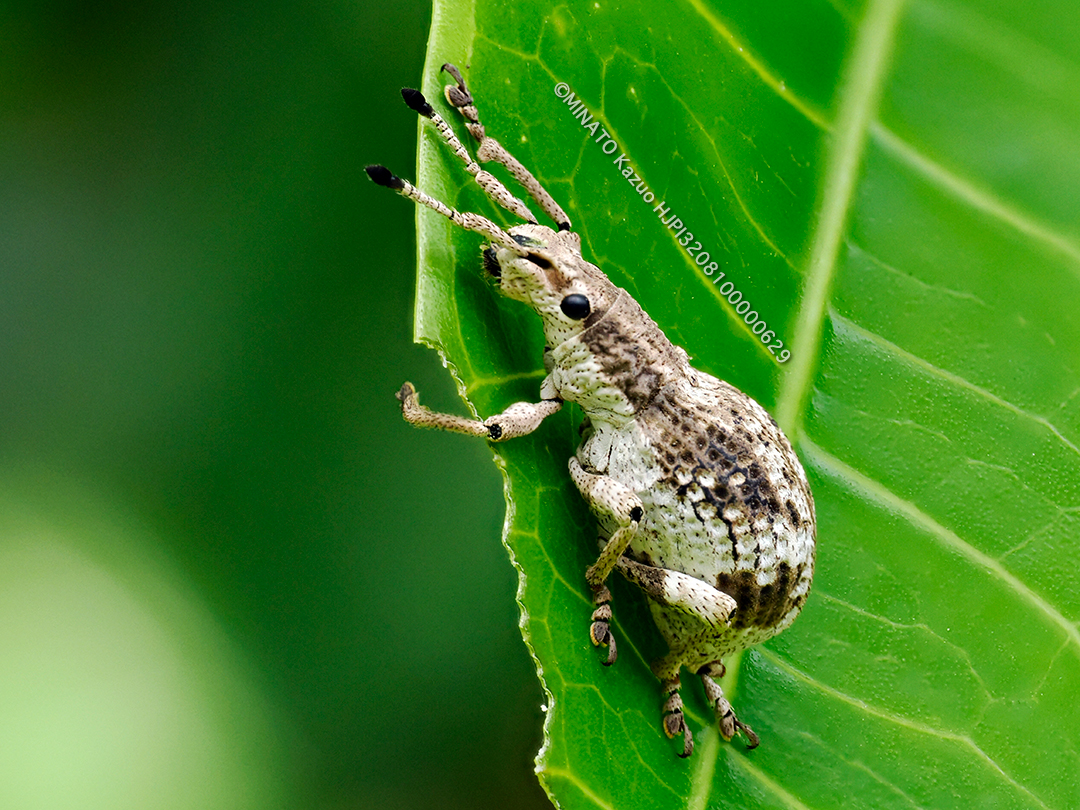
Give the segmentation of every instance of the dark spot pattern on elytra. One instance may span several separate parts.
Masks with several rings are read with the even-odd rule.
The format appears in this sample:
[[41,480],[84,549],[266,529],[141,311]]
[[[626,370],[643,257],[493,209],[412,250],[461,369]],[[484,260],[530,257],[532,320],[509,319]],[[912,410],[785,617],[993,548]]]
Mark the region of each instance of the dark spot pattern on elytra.
[[[658,487],[672,491],[695,522],[701,524],[707,536],[726,536],[730,570],[719,573],[716,586],[733,597],[739,606],[733,621],[735,629],[776,627],[796,604],[795,597],[804,568],[813,564],[811,559],[800,565],[785,561],[781,543],[790,542],[790,533],[803,527],[811,517],[800,515],[795,502],[777,489],[782,483],[799,481],[781,462],[767,462],[759,449],[765,444],[783,447],[774,423],[744,415],[736,408],[725,408],[720,417],[702,406],[696,411],[683,403],[670,401],[668,391],[663,390],[650,406],[651,414],[641,422],[650,429],[650,444],[664,450],[657,456],[666,460]],[[759,579],[773,579],[768,585],[758,585]],[[775,571],[762,571],[766,564]]]
[[733,629],[743,629],[754,626],[766,628],[776,626],[793,608],[800,607],[805,601],[806,593],[797,595],[793,593],[805,566],[793,566],[784,560],[776,566],[776,578],[771,584],[759,585],[757,571],[739,571],[732,574],[720,574],[717,578],[716,587],[734,598],[738,606],[732,621]]
[[791,520],[793,526],[797,528],[802,524],[794,503],[791,499],[788,499],[785,504],[786,509]]

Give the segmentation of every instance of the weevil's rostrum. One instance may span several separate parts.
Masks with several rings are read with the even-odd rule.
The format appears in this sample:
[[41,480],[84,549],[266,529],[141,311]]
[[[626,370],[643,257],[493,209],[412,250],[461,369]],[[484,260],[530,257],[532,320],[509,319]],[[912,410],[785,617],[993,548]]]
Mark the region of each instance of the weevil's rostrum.
[[415,425],[440,428],[501,441],[529,433],[567,401],[578,402],[586,416],[580,447],[569,461],[569,474],[599,522],[600,555],[584,574],[595,604],[588,633],[594,645],[607,647],[606,665],[617,659],[608,576],[615,570],[642,590],[671,651],[652,666],[663,687],[662,728],[669,737],[683,735],[682,757],[690,754],[694,744],[682,710],[679,674],[683,668],[699,676],[726,740],[740,730],[753,748],[759,737],[736,717],[718,682],[724,671],[723,658],[777,634],[793,622],[808,596],[814,568],[816,526],[813,501],[803,468],[783,432],[759,404],[732,386],[692,367],[685,351],[671,343],[635,300],[581,255],[580,237],[572,231],[569,218],[529,171],[486,133],[458,69],[443,65],[456,81],[445,89],[448,102],[460,111],[478,144],[477,158],[505,165],[557,228],[539,225],[527,206],[474,161],[451,128],[416,90],[402,90],[406,103],[434,123],[441,136],[492,199],[527,222],[505,230],[480,215],[457,212],[379,166],[367,167],[372,179],[486,237],[482,264],[506,296],[524,302],[540,315],[546,337],[545,368],[539,403],[517,403],[483,422],[424,409],[409,382],[397,393],[406,419]]

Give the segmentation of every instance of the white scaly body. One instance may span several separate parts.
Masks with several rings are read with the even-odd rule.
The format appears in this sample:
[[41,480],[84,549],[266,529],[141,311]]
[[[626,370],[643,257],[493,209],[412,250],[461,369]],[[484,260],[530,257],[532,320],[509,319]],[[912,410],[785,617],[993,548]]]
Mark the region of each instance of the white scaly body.
[[572,478],[599,521],[601,553],[585,574],[596,604],[589,633],[594,644],[608,647],[607,665],[617,658],[607,577],[616,570],[642,590],[671,651],[652,666],[665,691],[662,728],[670,736],[683,735],[683,757],[694,747],[678,693],[681,668],[699,674],[726,740],[741,730],[754,747],[758,736],[736,718],[718,683],[725,656],[771,637],[792,624],[808,596],[814,569],[816,524],[813,501],[803,469],[782,430],[758,403],[728,384],[691,367],[686,352],[672,344],[632,297],[581,256],[580,238],[570,230],[570,220],[534,177],[485,132],[458,69],[444,64],[457,83],[446,88],[447,100],[463,113],[481,159],[503,163],[558,227],[539,226],[526,206],[473,160],[451,129],[417,90],[402,91],[408,104],[430,120],[495,202],[528,221],[505,231],[482,216],[455,211],[379,166],[368,167],[370,177],[490,240],[483,262],[504,295],[526,303],[541,316],[546,338],[545,365],[549,373],[541,385],[539,403],[520,402],[482,422],[431,411],[420,405],[409,382],[398,391],[405,418],[413,424],[451,430],[501,441],[529,433],[566,401],[579,403],[587,417],[582,444],[568,466]]

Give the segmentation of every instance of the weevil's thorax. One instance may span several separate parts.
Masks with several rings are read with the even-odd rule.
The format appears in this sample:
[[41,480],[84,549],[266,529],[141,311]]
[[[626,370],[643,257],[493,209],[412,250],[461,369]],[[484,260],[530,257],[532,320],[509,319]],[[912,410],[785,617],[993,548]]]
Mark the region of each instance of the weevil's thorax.
[[671,343],[660,329],[626,291],[617,288],[618,295],[605,313],[583,331],[550,351],[551,378],[562,398],[578,403],[595,424],[606,423],[617,428],[636,418],[668,387],[678,385],[696,372],[690,367],[685,351]]

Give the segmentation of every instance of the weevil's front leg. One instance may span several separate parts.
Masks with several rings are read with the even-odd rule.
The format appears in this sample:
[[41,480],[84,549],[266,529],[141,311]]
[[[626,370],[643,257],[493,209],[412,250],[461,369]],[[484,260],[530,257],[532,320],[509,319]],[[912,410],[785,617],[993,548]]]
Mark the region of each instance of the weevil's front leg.
[[607,476],[586,472],[576,458],[572,457],[569,462],[569,470],[573,481],[594,512],[611,515],[617,526],[604,546],[597,561],[586,570],[586,579],[592,589],[595,607],[589,636],[595,646],[610,646],[606,665],[613,663],[617,654],[610,628],[611,615],[610,594],[605,582],[634,536],[643,515],[643,506],[639,497],[628,487]]
[[719,726],[721,734],[725,740],[731,740],[736,731],[741,731],[746,737],[748,741],[747,749],[756,748],[760,742],[758,735],[747,725],[739,721],[717,680],[724,675],[724,666],[721,662],[716,661],[701,668],[698,672],[705,690],[708,701],[713,707]]
[[467,128],[478,142],[477,159],[483,162],[495,162],[503,165],[555,223],[560,231],[570,230],[571,224],[567,215],[550,194],[540,183],[535,176],[497,141],[486,134],[485,128],[480,122],[473,98],[467,88],[460,72],[454,65],[447,63],[441,67],[454,78],[458,85],[446,87],[445,94],[448,102],[459,110],[465,119]]
[[421,427],[428,427],[487,438],[493,441],[503,441],[533,432],[546,417],[558,411],[563,404],[560,399],[548,399],[535,403],[519,402],[510,406],[502,413],[481,421],[451,414],[436,413],[419,404],[417,392],[411,383],[405,382],[396,395],[402,405],[403,416],[409,423]]

